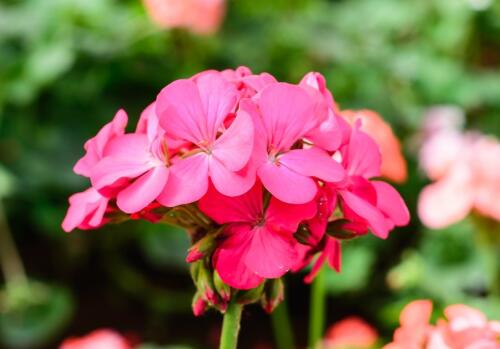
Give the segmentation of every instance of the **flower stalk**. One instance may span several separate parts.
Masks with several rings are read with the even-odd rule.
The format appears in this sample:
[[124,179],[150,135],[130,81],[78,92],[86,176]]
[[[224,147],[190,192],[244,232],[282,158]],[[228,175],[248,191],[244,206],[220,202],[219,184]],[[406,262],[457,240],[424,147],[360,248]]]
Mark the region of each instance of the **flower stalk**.
[[326,275],[326,271],[324,266],[319,272],[312,284],[310,300],[310,310],[309,333],[308,349],[317,349],[322,347],[319,344],[323,334],[325,325],[326,295],[325,279]]
[[234,301],[229,303],[226,311],[224,315],[222,330],[221,334],[220,343],[219,349],[237,349],[238,338],[240,327],[241,315],[244,306]]

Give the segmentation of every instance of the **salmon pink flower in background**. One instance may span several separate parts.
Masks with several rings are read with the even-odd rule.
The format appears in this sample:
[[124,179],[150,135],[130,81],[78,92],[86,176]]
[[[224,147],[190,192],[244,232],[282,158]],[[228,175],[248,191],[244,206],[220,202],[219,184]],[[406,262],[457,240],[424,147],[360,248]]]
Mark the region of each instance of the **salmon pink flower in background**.
[[324,342],[325,349],[368,349],[373,347],[376,343],[378,339],[378,333],[372,326],[362,319],[355,316],[351,316],[340,321],[334,324],[327,330]]
[[498,349],[500,346],[500,321],[489,321],[483,313],[476,309],[462,304],[448,306],[444,311],[446,319],[439,319],[436,325],[429,324],[432,311],[432,302],[425,300],[420,300],[409,303],[403,310],[400,319],[401,327],[395,331],[393,342],[385,346],[384,349]]
[[252,187],[255,181],[255,171],[248,165],[254,144],[254,128],[250,116],[245,112],[239,111],[230,126],[226,130],[224,122],[235,111],[238,101],[237,89],[216,73],[199,76],[195,81],[189,80],[179,80],[165,87],[158,96],[156,104],[156,111],[167,137],[191,143],[192,147],[189,153],[180,156],[172,161],[170,177],[158,200],[163,204],[170,207],[189,203],[199,200],[207,191],[210,178],[218,191],[229,196],[242,195]]
[[284,203],[272,197],[266,210],[264,207],[262,185],[258,182],[250,191],[242,196],[232,198],[224,196],[211,187],[207,195],[200,200],[200,210],[219,224],[228,224],[223,233],[224,239],[216,251],[214,258],[214,265],[224,282],[233,287],[240,289],[249,289],[258,286],[264,278],[278,278],[285,274],[296,262],[297,254],[296,247],[297,243],[293,236],[300,222],[313,217],[316,212],[316,206],[314,202],[300,205],[293,205]]
[[166,29],[175,28],[185,28],[195,33],[206,35],[215,33],[218,29],[224,17],[225,11],[225,0],[143,0],[146,10],[153,21],[159,26]]
[[406,181],[407,177],[407,165],[402,153],[401,145],[398,139],[395,135],[390,125],[382,119],[380,115],[373,111],[369,110],[344,110],[341,115],[353,124],[358,120],[362,121],[361,129],[372,137],[376,142],[380,148],[382,160],[381,167],[381,175],[390,180],[396,183],[402,183]]
[[70,338],[64,341],[61,345],[59,349],[131,349],[133,348],[126,339],[116,332],[111,330],[103,329],[101,330],[97,330],[83,337],[77,338]]

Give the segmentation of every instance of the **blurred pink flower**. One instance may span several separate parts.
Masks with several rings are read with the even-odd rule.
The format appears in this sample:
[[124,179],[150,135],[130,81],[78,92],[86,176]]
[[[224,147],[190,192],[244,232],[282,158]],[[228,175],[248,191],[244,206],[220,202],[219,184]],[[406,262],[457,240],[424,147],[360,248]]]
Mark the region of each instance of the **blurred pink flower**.
[[426,173],[434,182],[424,188],[419,196],[418,211],[420,218],[425,225],[432,228],[443,228],[464,219],[472,210],[476,210],[480,214],[500,221],[500,168],[500,144],[496,139],[472,132],[460,133],[458,121],[454,121],[457,117],[450,113],[444,115],[453,119],[447,123],[442,116],[433,111],[426,121],[426,133],[424,142],[420,152],[420,165]]
[[219,224],[228,224],[223,232],[224,239],[218,247],[214,256],[214,265],[223,281],[234,288],[243,289],[250,289],[259,285],[264,278],[276,278],[280,277],[293,267],[296,262],[297,254],[296,247],[297,243],[293,235],[301,221],[312,218],[316,212],[316,207],[314,202],[298,205],[286,204],[271,196],[268,208],[264,208],[262,184],[257,183],[252,189],[242,196],[233,198],[222,195],[211,186],[206,196],[201,199],[199,203],[200,210]]
[[185,28],[195,33],[207,35],[215,33],[218,29],[223,19],[225,12],[225,0],[143,0],[146,10],[153,21],[159,26],[163,28]]
[[476,309],[460,304],[448,306],[444,311],[446,319],[439,319],[436,325],[429,324],[432,311],[432,302],[425,300],[420,300],[409,303],[402,311],[400,320],[401,326],[395,331],[393,342],[385,346],[384,349],[496,349],[500,348],[500,321],[489,321],[483,313]]
[[378,339],[378,333],[371,325],[359,317],[351,316],[340,321],[332,325],[327,331],[324,341],[324,345],[325,349],[365,349],[373,347],[376,343]]
[[373,137],[380,148],[382,158],[381,169],[381,175],[391,180],[396,183],[402,183],[406,181],[407,177],[407,166],[406,161],[402,153],[401,145],[398,139],[395,135],[390,125],[382,119],[380,115],[373,111],[369,110],[343,110],[342,115],[353,125],[357,119],[362,119],[362,124],[361,129],[372,137]]
[[100,329],[102,330],[97,330],[83,337],[77,338],[70,338],[65,340],[61,345],[59,349],[132,349],[132,347],[125,338],[116,332],[112,330],[104,329]]

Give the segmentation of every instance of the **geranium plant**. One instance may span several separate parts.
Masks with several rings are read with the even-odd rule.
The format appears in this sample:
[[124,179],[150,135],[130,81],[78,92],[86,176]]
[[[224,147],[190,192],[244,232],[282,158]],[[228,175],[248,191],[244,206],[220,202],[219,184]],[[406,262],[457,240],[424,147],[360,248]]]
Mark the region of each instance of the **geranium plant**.
[[[186,228],[192,242],[187,258],[197,290],[193,303],[194,315],[201,315],[209,306],[225,314],[219,348],[236,348],[241,311],[244,304],[259,302],[270,313],[284,299],[282,278],[287,272],[305,269],[316,256],[312,270],[305,281],[312,281],[326,262],[339,272],[341,264],[341,241],[371,233],[385,240],[393,227],[408,224],[409,214],[403,199],[391,185],[373,178],[380,176],[381,158],[379,148],[373,139],[361,130],[361,121],[346,122],[326,86],[325,80],[319,73],[308,73],[299,84],[281,83],[268,73],[254,74],[247,68],[241,67],[235,70],[205,71],[190,78],[175,81],[166,86],[143,112],[134,132],[126,133],[127,116],[123,109],[85,145],[86,154],[74,167],[75,172],[90,179],[91,188],[71,196],[69,209],[63,224],[64,230],[91,229],[132,218],[178,225]],[[313,344],[322,337],[321,320],[313,320]]]

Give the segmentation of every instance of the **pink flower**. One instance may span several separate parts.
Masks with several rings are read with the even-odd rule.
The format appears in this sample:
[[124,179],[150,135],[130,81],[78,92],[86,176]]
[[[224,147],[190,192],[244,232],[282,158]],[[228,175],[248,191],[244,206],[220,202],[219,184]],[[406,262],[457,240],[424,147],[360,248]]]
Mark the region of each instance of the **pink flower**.
[[393,342],[385,346],[384,349],[496,349],[500,347],[500,322],[496,321],[489,321],[479,310],[460,304],[448,306],[444,311],[447,319],[439,319],[436,326],[430,325],[429,322],[432,310],[432,304],[430,301],[423,300],[413,302],[407,305],[403,311],[400,319],[401,327],[395,331]]
[[[70,206],[64,219],[62,225],[64,231],[69,232],[76,228],[83,229],[94,229],[99,227],[106,223],[104,216],[108,209],[109,198],[92,187],[84,191],[73,195],[69,199]],[[106,150],[110,142],[124,134],[128,119],[127,115],[124,110],[120,109],[115,115],[112,121],[104,126],[97,134],[97,135],[86,142],[84,146],[86,153],[74,166],[74,172],[86,177],[90,177],[92,172],[97,164],[103,157]]]
[[128,343],[126,339],[119,334],[111,330],[103,329],[101,330],[97,330],[91,333],[86,336],[79,338],[70,338],[64,341],[61,345],[59,349],[132,349],[132,346]]
[[429,336],[433,328],[429,323],[432,312],[432,303],[427,300],[418,300],[410,303],[402,310],[400,317],[400,322],[401,326],[395,331],[393,342],[385,346],[384,349],[424,349]]
[[153,113],[154,105],[150,105],[144,112],[147,121],[142,122],[147,125],[145,133],[139,132],[118,136],[111,140],[105,150],[104,156],[93,169],[91,179],[93,187],[104,193],[111,191],[115,193],[117,206],[126,213],[134,213],[142,210],[159,197],[169,177],[169,150],[164,135],[164,131],[159,128],[158,121]]
[[[420,152],[420,163],[429,178],[436,181],[423,189],[419,197],[418,206],[419,217],[426,226],[433,228],[442,228],[458,222],[463,219],[474,209],[482,215],[500,221],[500,203],[498,199],[500,192],[500,164],[496,159],[500,158],[500,144],[496,139],[471,132],[461,133],[457,127],[458,121],[446,121],[443,117],[457,119],[453,114],[437,114],[433,112],[426,122],[427,134]],[[455,194],[460,191],[460,195]]]
[[151,19],[159,26],[163,28],[186,28],[197,34],[212,34],[217,31],[223,19],[225,11],[225,0],[143,0],[145,6]]
[[199,203],[200,210],[219,224],[227,224],[223,233],[224,239],[217,248],[214,257],[214,265],[224,282],[235,288],[242,289],[250,289],[259,285],[264,278],[278,278],[285,274],[296,262],[297,254],[296,247],[297,243],[293,236],[300,222],[313,217],[316,212],[315,202],[299,205],[293,205],[284,203],[271,196],[268,208],[264,210],[262,185],[258,182],[250,191],[241,196],[232,198],[224,196],[211,187],[206,196],[201,199]]
[[324,342],[325,349],[340,349],[344,348],[357,349],[364,349],[373,347],[376,343],[378,339],[378,335],[375,329],[365,321],[358,317],[353,316],[344,319],[336,323],[329,328],[326,334]]
[[109,142],[113,139],[124,134],[128,119],[126,112],[124,110],[120,109],[115,115],[112,121],[104,126],[97,134],[97,135],[86,142],[84,146],[86,153],[76,164],[74,167],[74,172],[86,177],[90,177],[93,167],[103,158],[105,149]]
[[101,195],[98,191],[91,187],[91,188],[79,193],[73,194],[69,199],[70,206],[62,223],[62,227],[64,231],[69,232],[77,228],[85,230],[86,229],[95,229],[106,223],[104,216],[107,210],[109,199]]
[[340,198],[340,202],[344,213],[344,217],[350,221],[345,228],[363,235],[370,228],[375,235],[381,238],[387,238],[389,231],[396,226],[403,226],[408,224],[410,218],[408,208],[399,194],[393,187],[386,183],[369,179],[379,175],[381,159],[379,149],[373,139],[359,129],[359,123],[352,131],[349,143],[341,148],[342,163],[348,174],[348,179],[344,184],[335,186]]
[[362,124],[361,129],[371,136],[376,142],[380,148],[382,160],[381,169],[381,175],[397,183],[405,182],[407,178],[407,165],[402,153],[400,142],[394,134],[390,125],[381,118],[379,114],[370,110],[360,110],[356,111],[346,110],[341,113],[349,122],[353,123],[358,119],[362,119]]
[[196,80],[177,80],[163,89],[157,98],[156,111],[167,137],[189,143],[191,147],[188,151],[173,159],[167,184],[158,199],[163,205],[171,207],[199,200],[207,191],[210,178],[216,189],[226,196],[238,196],[249,190],[255,182],[255,171],[248,165],[254,144],[254,128],[250,115],[240,110],[229,126],[224,122],[234,114],[238,101],[238,93],[234,86],[226,81],[218,73],[200,75]]
[[305,137],[314,144],[328,151],[336,151],[349,140],[350,132],[350,127],[340,115],[339,109],[331,93],[327,88],[325,78],[319,73],[312,72],[305,75],[299,84],[304,89],[311,94],[311,89],[320,92],[312,95],[319,103],[326,105],[327,117],[321,121],[320,125],[309,132]]
[[[282,83],[273,83],[268,85],[256,96],[255,103],[242,103],[241,108],[252,116],[258,134],[253,159],[257,167],[257,173],[265,188],[274,196],[281,201],[292,204],[300,204],[312,201],[317,192],[316,178],[330,182],[338,182],[344,179],[345,174],[341,166],[325,151],[317,147],[302,148],[300,144],[302,138],[321,123],[322,116],[316,114],[316,102],[303,88],[293,85]],[[294,147],[298,144],[298,148]]]

